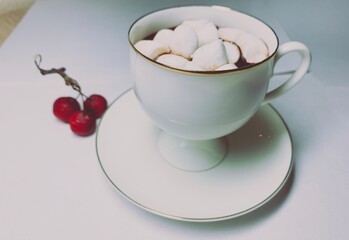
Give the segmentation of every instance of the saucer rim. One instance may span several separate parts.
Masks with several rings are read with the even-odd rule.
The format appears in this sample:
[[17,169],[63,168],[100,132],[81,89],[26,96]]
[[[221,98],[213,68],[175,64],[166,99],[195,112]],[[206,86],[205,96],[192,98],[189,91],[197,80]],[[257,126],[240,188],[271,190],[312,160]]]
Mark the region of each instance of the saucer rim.
[[99,164],[104,174],[110,182],[122,196],[135,205],[146,211],[165,218],[187,222],[215,222],[227,220],[236,218],[247,214],[263,206],[271,200],[281,191],[288,181],[292,173],[294,168],[293,139],[291,134],[289,128],[279,112],[276,109],[276,108],[269,103],[264,105],[270,107],[276,114],[281,121],[284,126],[290,140],[290,150],[291,148],[290,162],[287,173],[282,181],[279,185],[269,196],[259,203],[249,208],[239,212],[218,217],[201,218],[185,217],[180,216],[172,214],[165,213],[152,208],[146,206],[135,200],[129,196],[118,187],[109,176],[107,172],[103,166],[100,155],[99,156],[98,145],[99,129],[102,124],[104,117],[109,109],[120,99],[125,95],[132,91],[134,89],[130,88],[123,92],[113,101],[111,103],[107,110],[100,120],[96,130],[95,145],[96,152]]

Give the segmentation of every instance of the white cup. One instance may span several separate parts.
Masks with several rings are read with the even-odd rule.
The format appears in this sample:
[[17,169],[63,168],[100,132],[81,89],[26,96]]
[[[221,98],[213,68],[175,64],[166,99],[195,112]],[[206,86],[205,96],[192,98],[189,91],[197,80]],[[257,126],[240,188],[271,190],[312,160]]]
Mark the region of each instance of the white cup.
[[[156,11],[139,18],[130,28],[129,32],[130,52],[130,63],[134,84],[134,91],[143,109],[156,125],[170,135],[178,137],[178,141],[168,140],[168,136],[159,144],[161,152],[167,152],[164,142],[172,142],[190,140],[195,140],[191,142],[187,141],[187,146],[195,146],[204,144],[210,148],[217,145],[217,139],[235,131],[243,125],[256,113],[260,106],[285,93],[297,84],[306,73],[310,65],[311,57],[309,50],[304,44],[297,42],[289,42],[279,46],[278,38],[273,30],[268,25],[253,17],[233,10],[229,8],[217,6],[183,6]],[[156,62],[146,57],[134,47],[135,43],[149,35],[165,28],[174,27],[182,23],[185,19],[208,19],[217,26],[226,27],[236,27],[258,36],[267,45],[269,52],[269,57],[259,63],[239,69],[211,72],[198,72],[175,69]],[[271,92],[267,92],[270,79],[273,75],[274,66],[280,58],[291,52],[298,52],[301,56],[300,64],[292,76],[285,82]],[[209,168],[204,166],[201,170]],[[224,157],[224,152],[220,157]]]

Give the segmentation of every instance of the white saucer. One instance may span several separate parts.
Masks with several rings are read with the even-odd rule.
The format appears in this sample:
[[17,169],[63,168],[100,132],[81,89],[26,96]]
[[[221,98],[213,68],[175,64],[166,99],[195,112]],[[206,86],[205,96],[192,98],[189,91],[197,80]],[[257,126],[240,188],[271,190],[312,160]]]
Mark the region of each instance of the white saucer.
[[250,121],[240,129],[227,137],[229,148],[227,155],[221,163],[212,169],[201,172],[193,172],[177,169],[164,160],[159,153],[157,147],[157,138],[161,131],[153,125],[151,121],[143,112],[138,103],[133,91],[128,91],[117,99],[109,108],[102,119],[98,129],[96,141],[97,154],[102,168],[108,178],[121,194],[133,203],[146,210],[159,215],[177,220],[203,222],[223,220],[233,218],[251,212],[271,200],[283,186],[290,175],[293,166],[292,153],[292,144],[289,132],[284,122],[272,107],[268,105],[263,106]]

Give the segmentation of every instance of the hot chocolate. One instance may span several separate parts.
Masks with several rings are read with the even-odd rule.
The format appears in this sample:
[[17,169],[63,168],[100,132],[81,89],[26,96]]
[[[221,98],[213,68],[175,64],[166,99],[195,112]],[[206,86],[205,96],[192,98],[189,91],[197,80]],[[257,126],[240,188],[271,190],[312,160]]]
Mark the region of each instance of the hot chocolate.
[[192,71],[220,71],[246,67],[262,61],[269,56],[269,52],[265,43],[258,37],[239,28],[217,26],[208,20],[204,19],[194,19],[192,20],[186,20],[177,26],[160,30],[149,35],[142,40],[137,42],[135,46],[142,54],[160,63],[174,68]]

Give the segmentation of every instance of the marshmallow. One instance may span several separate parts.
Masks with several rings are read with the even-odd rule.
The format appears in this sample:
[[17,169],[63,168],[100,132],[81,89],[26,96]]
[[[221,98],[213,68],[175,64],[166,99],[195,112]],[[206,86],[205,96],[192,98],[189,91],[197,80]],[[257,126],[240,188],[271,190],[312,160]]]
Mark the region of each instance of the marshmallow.
[[238,47],[236,45],[229,42],[223,42],[224,45],[226,50],[228,59],[228,63],[234,64],[235,63],[239,60],[240,56],[240,51]]
[[164,45],[165,46],[169,47],[169,43],[171,38],[173,34],[173,30],[169,29],[163,29],[159,31],[158,31],[154,37],[154,41]]
[[243,33],[237,38],[236,42],[240,48],[243,56],[248,63],[257,63],[262,61],[268,57],[268,49],[264,42],[261,39],[254,35],[249,33]]
[[229,27],[221,27],[218,29],[218,33],[219,37],[220,38],[225,41],[229,41],[230,42],[235,43],[236,41],[243,32],[241,29]]
[[193,62],[192,61],[188,61],[186,64],[184,69],[186,70],[193,71],[204,71],[204,69],[197,65]]
[[171,52],[169,51],[171,50],[167,47],[157,42],[150,40],[142,40],[140,41],[139,41],[134,45],[136,49],[144,55],[152,59],[156,59],[159,55],[167,53]]
[[236,28],[223,27],[218,29],[218,33],[220,38],[226,41],[232,42],[237,44],[240,48],[243,56],[247,62],[252,63],[257,63],[263,60],[268,57],[268,49],[264,42],[256,36]]
[[198,45],[198,38],[194,30],[190,27],[183,25],[178,25],[180,26],[176,27],[170,40],[170,50],[175,54],[181,56],[185,58],[190,59],[191,54],[197,49]]
[[195,29],[194,29],[198,37],[199,45],[200,46],[202,46],[206,44],[219,39],[217,27],[211,22],[209,22],[205,24]]
[[165,65],[175,68],[181,69],[185,69],[186,63],[189,62],[188,60],[180,56],[172,54],[164,54],[157,58],[156,61]]
[[224,46],[221,40],[217,40],[202,46],[202,47],[199,48],[194,52],[192,56],[193,62],[205,70],[210,71],[212,71],[219,67],[228,63],[227,54]]
[[234,64],[229,64],[231,63],[227,64],[221,66],[214,70],[216,71],[229,70],[235,69],[238,67]]
[[181,24],[191,27],[196,33],[198,37],[199,45],[199,47],[203,45],[218,39],[219,37],[217,28],[213,23],[206,19],[199,19],[195,20],[186,20]]

